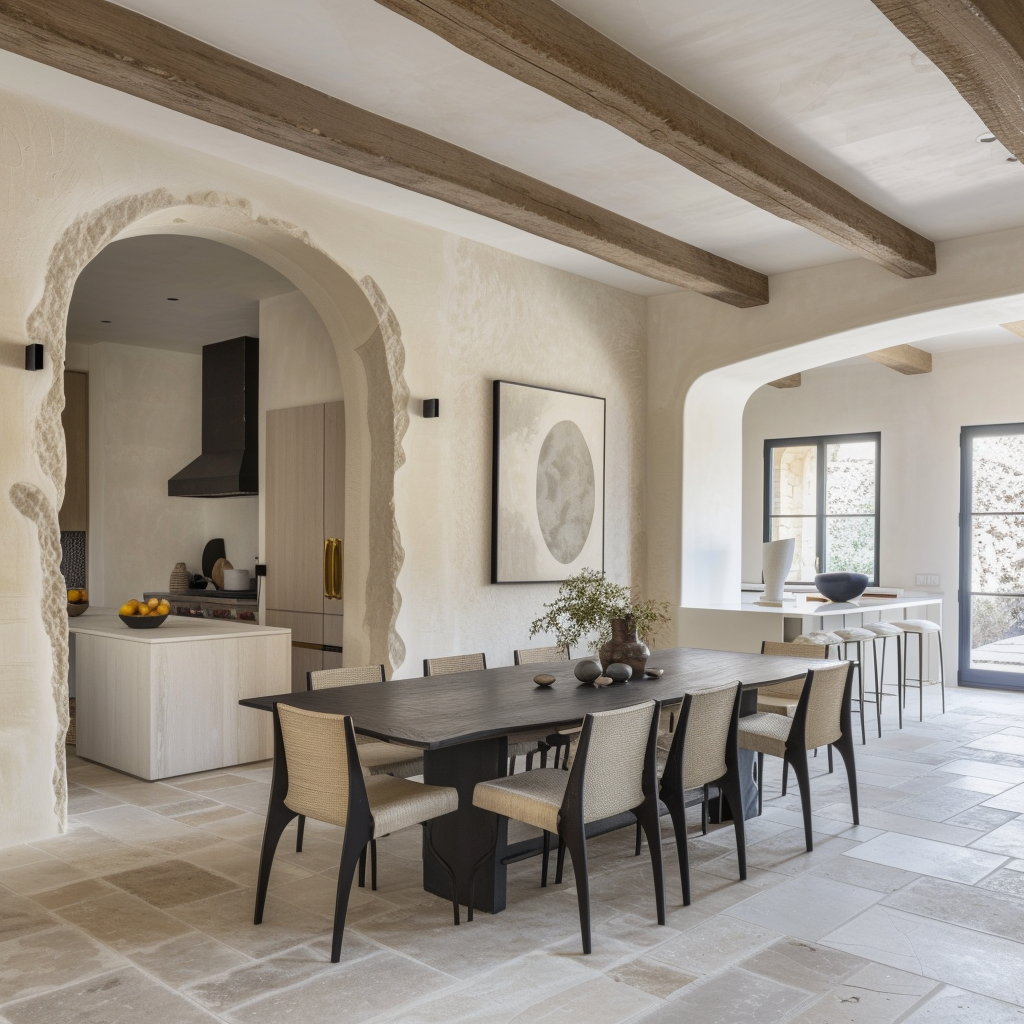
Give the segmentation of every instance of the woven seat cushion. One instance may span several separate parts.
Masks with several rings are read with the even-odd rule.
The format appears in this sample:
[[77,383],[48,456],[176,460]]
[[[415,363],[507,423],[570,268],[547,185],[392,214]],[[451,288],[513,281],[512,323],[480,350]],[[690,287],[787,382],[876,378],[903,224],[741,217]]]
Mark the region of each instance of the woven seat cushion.
[[474,789],[473,800],[474,806],[520,821],[557,834],[559,812],[570,775],[567,771],[546,768],[477,784]]
[[374,824],[373,837],[378,838],[382,836],[457,810],[459,801],[456,788],[427,785],[401,778],[382,775],[365,779],[366,791]]
[[892,623],[904,631],[920,633],[930,633],[939,632],[941,627],[933,621],[920,619],[908,619],[904,620],[898,620]]
[[873,622],[865,625],[865,628],[872,632],[875,636],[897,636],[901,635],[901,630],[897,628],[894,623],[886,622]]
[[783,696],[779,697],[758,691],[757,711],[761,713],[772,713],[792,718],[795,714],[799,698],[787,697]]
[[810,631],[795,638],[794,643],[807,643],[828,646],[842,643],[842,638],[834,632],[826,631]]
[[869,629],[858,627],[854,627],[849,629],[838,629],[833,632],[845,641],[872,640],[876,634]]
[[365,773],[373,776],[385,774],[406,777],[423,773],[423,752],[419,749],[399,744],[394,744],[372,740],[358,744],[358,756]]
[[783,758],[786,752],[786,745],[793,719],[782,715],[770,713],[758,713],[740,718],[738,733],[738,744],[740,748],[764,753]]

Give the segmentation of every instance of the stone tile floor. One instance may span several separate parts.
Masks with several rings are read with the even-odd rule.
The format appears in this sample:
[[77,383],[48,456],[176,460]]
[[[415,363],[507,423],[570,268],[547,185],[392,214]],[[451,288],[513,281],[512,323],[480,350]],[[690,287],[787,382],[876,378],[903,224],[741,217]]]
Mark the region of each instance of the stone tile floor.
[[294,854],[290,827],[275,864],[264,925],[252,926],[253,887],[271,769],[259,764],[155,783],[141,782],[69,755],[71,825],[67,835],[0,850],[0,1020],[8,1024],[333,1020],[422,1024],[584,1021],[590,1024],[692,1020],[701,1024],[891,1024],[1024,1024],[1024,695],[951,689],[946,716],[938,715],[938,692],[927,690],[927,721],[897,731],[893,701],[887,705],[884,736],[857,747],[862,816],[853,829],[841,760],[830,777],[823,757],[814,760],[815,851],[805,854],[797,794],[780,795],[780,762],[769,759],[765,814],[748,825],[749,878],[738,883],[731,827],[690,839],[694,904],[682,907],[673,840],[665,824],[669,923],[656,926],[648,857],[633,858],[630,831],[603,837],[590,844],[595,953],[581,955],[571,870],[564,885],[541,890],[537,860],[510,867],[508,911],[453,928],[448,904],[422,892],[417,829],[380,842],[380,890],[354,892],[341,964],[329,964],[329,935],[341,833],[310,821],[304,854]]

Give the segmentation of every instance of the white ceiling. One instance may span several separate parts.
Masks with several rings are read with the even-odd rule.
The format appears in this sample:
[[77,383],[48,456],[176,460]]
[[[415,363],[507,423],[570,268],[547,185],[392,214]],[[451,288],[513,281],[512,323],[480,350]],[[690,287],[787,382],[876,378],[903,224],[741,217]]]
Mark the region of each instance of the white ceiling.
[[70,306],[67,327],[67,341],[81,343],[112,342],[199,353],[203,345],[238,337],[259,335],[259,300],[294,290],[294,285],[266,264],[228,245],[183,235],[148,235],[116,241],[105,248],[83,271],[76,283]]
[[[1024,339],[999,325],[986,327],[953,333],[915,342],[914,346],[934,354],[957,350],[986,348],[1018,344],[1024,344]],[[856,356],[825,365],[831,367],[868,364],[880,365],[864,356]]]
[[[866,0],[715,0],[562,0],[563,6],[702,96],[882,210],[937,241],[1024,224],[1024,166],[1009,162],[1002,145],[975,142],[985,127],[942,74]],[[848,251],[745,203],[605,125],[495,70],[371,0],[218,0],[130,0],[126,6],[277,72],[500,161],[653,227],[769,274],[853,258]],[[6,54],[0,54],[0,85],[72,107],[115,124],[194,147],[335,195],[453,231],[573,272],[647,294],[671,289],[648,279],[453,207],[279,150]]]

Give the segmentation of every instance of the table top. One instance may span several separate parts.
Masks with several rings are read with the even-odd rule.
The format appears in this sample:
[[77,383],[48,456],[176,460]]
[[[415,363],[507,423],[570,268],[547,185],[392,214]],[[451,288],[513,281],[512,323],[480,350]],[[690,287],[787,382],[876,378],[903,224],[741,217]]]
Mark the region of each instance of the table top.
[[789,595],[796,600],[787,600],[781,605],[761,605],[756,602],[761,595],[755,592],[744,592],[740,599],[728,603],[683,606],[684,611],[690,608],[702,610],[734,612],[751,612],[759,614],[824,617],[843,615],[852,615],[905,609],[943,603],[944,594],[935,592],[906,592],[898,598],[876,597],[866,594],[855,601],[838,603],[808,600],[815,595],[804,593]]
[[79,616],[69,618],[69,631],[74,634],[87,634],[138,643],[157,644],[161,643],[210,640],[279,634],[290,635],[290,629],[265,626],[228,619],[211,619],[169,615],[161,626],[151,629],[134,629],[126,625],[119,617],[116,609],[90,607],[86,612]]
[[[358,732],[381,739],[395,741],[425,749],[436,749],[526,730],[555,729],[580,722],[587,713],[615,709],[652,699],[677,703],[690,691],[738,680],[748,689],[800,679],[811,669],[835,666],[837,662],[687,648],[654,651],[647,666],[666,670],[660,679],[639,681],[604,687],[581,684],[572,673],[576,662],[557,662],[540,665],[514,666],[428,678],[408,679],[243,699],[240,705],[270,711],[276,702],[316,711],[351,715]],[[537,687],[532,677],[543,672],[556,676],[556,682],[548,688]]]

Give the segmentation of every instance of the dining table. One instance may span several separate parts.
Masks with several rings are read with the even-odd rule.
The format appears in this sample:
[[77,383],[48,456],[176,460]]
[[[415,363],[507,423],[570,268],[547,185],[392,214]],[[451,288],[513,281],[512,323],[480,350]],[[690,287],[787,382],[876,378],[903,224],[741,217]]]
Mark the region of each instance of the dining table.
[[[495,668],[434,677],[412,678],[240,699],[241,706],[270,712],[277,703],[351,717],[357,734],[423,749],[425,783],[456,788],[459,795],[459,810],[428,822],[423,847],[424,890],[451,899],[451,877],[436,858],[434,850],[454,869],[461,903],[468,905],[472,883],[474,909],[495,914],[505,908],[507,864],[540,851],[540,836],[509,842],[508,820],[473,806],[475,784],[507,775],[509,735],[579,726],[586,714],[616,709],[651,700],[678,705],[688,692],[737,681],[742,685],[740,716],[757,712],[757,689],[802,679],[808,671],[836,665],[835,661],[678,647],[653,652],[646,667],[662,670],[662,675],[603,687],[581,682],[574,676],[575,661]],[[275,728],[274,767],[269,810],[285,801],[288,779],[280,730]],[[747,818],[757,815],[757,793],[752,771],[753,754],[741,750],[742,809],[732,809]],[[623,826],[629,822],[607,821],[588,824],[588,836]],[[553,685],[538,687],[533,677],[543,673],[556,677]]]

